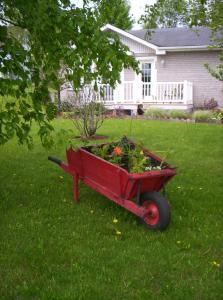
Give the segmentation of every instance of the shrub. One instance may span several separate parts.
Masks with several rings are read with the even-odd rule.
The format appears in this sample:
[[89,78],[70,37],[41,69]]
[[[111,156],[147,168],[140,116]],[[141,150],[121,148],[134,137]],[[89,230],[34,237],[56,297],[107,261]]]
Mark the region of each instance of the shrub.
[[197,106],[196,107],[197,109],[202,110],[212,110],[216,108],[217,108],[218,104],[216,100],[213,98],[212,98],[208,100],[204,100],[203,102],[204,103]]
[[87,138],[91,137],[95,135],[98,128],[102,126],[105,116],[105,109],[104,105],[103,100],[99,100],[102,102],[98,102],[99,96],[98,92],[95,91],[91,85],[86,85],[83,89],[78,91],[71,100],[73,105],[73,111],[72,120],[77,130],[82,138]]
[[[107,113],[106,112],[106,109],[104,103],[100,102],[96,103],[94,105],[95,114],[98,115],[102,113],[103,114]],[[89,103],[88,106],[92,105],[92,103]]]
[[214,99],[214,98],[209,99],[211,100],[205,100],[203,106],[205,110],[212,109],[216,108],[218,105],[217,101],[215,100]]
[[63,101],[65,102],[62,102],[61,107],[61,111],[64,112],[69,112],[73,111],[73,104],[67,101]]
[[198,110],[194,112],[192,116],[195,121],[208,121],[212,120],[213,116],[213,112],[209,110]]
[[63,114],[63,118],[66,119],[68,119],[73,118],[74,112],[64,112]]
[[188,112],[181,110],[173,110],[169,111],[169,113],[170,117],[175,118],[187,119],[190,118],[190,114]]
[[219,122],[223,123],[223,109],[219,109],[217,110],[216,110],[213,112],[212,119],[216,121],[221,121]]
[[148,109],[145,113],[145,115],[153,118],[162,118],[169,117],[169,115],[168,111],[160,108],[152,108]]

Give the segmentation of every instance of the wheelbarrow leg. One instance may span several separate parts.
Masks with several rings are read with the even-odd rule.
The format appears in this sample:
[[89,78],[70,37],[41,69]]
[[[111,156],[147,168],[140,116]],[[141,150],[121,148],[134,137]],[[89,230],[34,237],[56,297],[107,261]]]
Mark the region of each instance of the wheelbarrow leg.
[[78,188],[79,176],[76,172],[73,176],[73,193],[74,201],[77,202],[78,202]]

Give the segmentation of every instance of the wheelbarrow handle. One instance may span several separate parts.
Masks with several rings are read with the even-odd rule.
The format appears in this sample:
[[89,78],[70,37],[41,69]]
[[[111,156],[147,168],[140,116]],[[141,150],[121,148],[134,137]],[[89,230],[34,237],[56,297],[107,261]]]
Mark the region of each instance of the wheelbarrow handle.
[[48,160],[49,160],[59,165],[60,169],[61,168],[67,173],[73,176],[74,176],[74,170],[70,168],[70,166],[66,163],[65,163],[62,161],[54,157],[50,156],[48,156]]
[[48,156],[48,160],[49,160],[59,165],[63,164],[62,163],[62,161],[54,157],[50,156]]

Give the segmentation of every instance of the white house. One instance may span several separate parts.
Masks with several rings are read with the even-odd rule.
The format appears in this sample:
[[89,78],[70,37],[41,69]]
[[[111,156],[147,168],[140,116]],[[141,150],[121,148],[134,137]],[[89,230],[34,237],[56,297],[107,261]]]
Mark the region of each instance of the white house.
[[[137,75],[132,69],[124,69],[121,74],[121,83],[114,89],[108,86],[104,86],[105,96],[105,105],[110,109],[118,108],[135,110],[139,104],[143,104],[143,108],[154,107],[161,107],[167,109],[189,109],[203,104],[203,102],[213,98],[217,101],[219,106],[223,106],[222,82],[211,76],[203,64],[207,63],[213,67],[219,65],[219,57],[220,49],[209,48],[212,44],[211,37],[211,31],[207,28],[201,27],[193,30],[185,27],[175,28],[156,29],[149,36],[147,30],[132,30],[127,32],[108,24],[102,30],[109,30],[118,34],[122,42],[129,47],[130,51],[140,63],[141,74]],[[65,91],[63,97],[66,97],[68,91]]]

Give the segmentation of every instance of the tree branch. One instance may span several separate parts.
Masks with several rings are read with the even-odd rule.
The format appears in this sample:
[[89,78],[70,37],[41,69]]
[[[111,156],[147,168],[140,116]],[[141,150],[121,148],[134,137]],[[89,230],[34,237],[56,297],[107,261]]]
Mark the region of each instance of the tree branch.
[[2,17],[0,17],[0,20],[7,23],[17,27],[22,27],[20,28],[27,29],[25,27],[21,26],[21,24],[16,23],[10,20],[8,20]]

